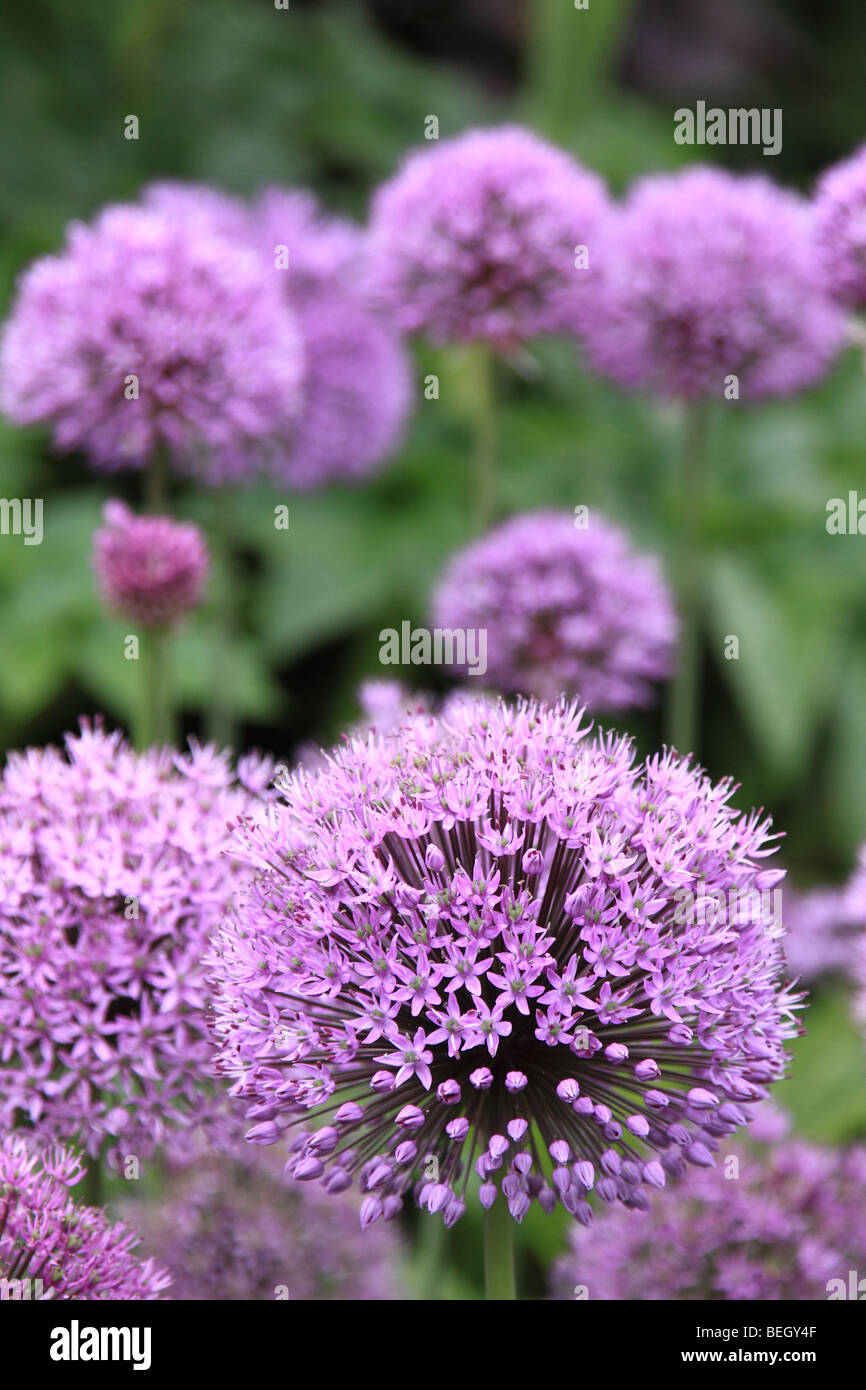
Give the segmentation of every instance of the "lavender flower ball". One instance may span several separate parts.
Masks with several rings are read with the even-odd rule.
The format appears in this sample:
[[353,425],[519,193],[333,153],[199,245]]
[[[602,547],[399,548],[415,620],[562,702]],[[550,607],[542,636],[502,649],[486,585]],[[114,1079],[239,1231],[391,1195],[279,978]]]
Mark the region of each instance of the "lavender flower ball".
[[166,516],[137,517],[120,501],[107,502],[103,510],[105,525],[94,533],[93,564],[102,597],[109,608],[149,629],[170,626],[200,604],[209,566],[209,554],[203,534],[195,525],[177,522]]
[[[103,1210],[76,1204],[68,1189],[80,1181],[84,1171],[73,1153],[61,1147],[39,1154],[19,1137],[0,1134],[0,1280],[12,1281],[3,1297],[80,1301],[107,1300],[159,1300],[170,1283],[170,1275],[151,1260],[142,1260],[135,1250],[139,1237],[123,1223],[109,1222]],[[29,1287],[16,1281],[29,1281]]]
[[433,596],[433,625],[449,629],[487,630],[487,684],[506,693],[523,693],[551,699],[562,693],[578,694],[589,707],[613,710],[649,704],[652,696],[651,683],[671,676],[674,664],[677,623],[672,600],[656,559],[635,554],[625,533],[593,514],[588,526],[578,530],[571,515],[544,511],[517,516],[453,557]]
[[258,1300],[372,1301],[404,1298],[399,1269],[400,1243],[395,1229],[379,1227],[370,1238],[359,1231],[358,1204],[348,1196],[336,1202],[318,1189],[289,1182],[274,1162],[196,1163],[172,1176],[159,1202],[127,1204],[129,1218],[142,1233],[144,1247],[171,1271],[173,1298],[187,1301]]
[[630,741],[612,734],[590,736],[577,706],[462,700],[446,716],[420,715],[381,735],[356,735],[332,752],[322,769],[297,771],[285,784],[285,801],[240,826],[233,851],[255,869],[214,944],[214,1025],[220,1066],[247,1107],[250,1143],[289,1142],[288,1175],[338,1193],[358,1183],[363,1225],[395,1216],[407,1194],[450,1226],[462,1216],[475,1169],[484,1208],[501,1200],[519,1223],[535,1200],[548,1213],[559,1202],[582,1223],[593,1217],[587,1194],[643,1210],[647,1194],[693,1166],[711,1166],[722,1139],[747,1120],[748,1109],[783,1071],[797,1001],[780,983],[782,931],[755,892],[756,910],[736,932],[722,932],[682,911],[683,891],[747,892],[764,884],[769,822],[730,809],[731,782],[715,783],[670,751],[637,765]]
[[215,1082],[206,1018],[205,945],[231,900],[245,869],[230,853],[229,822],[250,811],[265,792],[271,769],[253,757],[240,760],[236,779],[225,754],[193,744],[186,755],[165,748],[138,755],[116,734],[83,725],[79,735],[67,735],[64,752],[49,747],[10,755],[0,783],[0,1125],[32,1128],[41,1142],[77,1141],[95,1156],[106,1141],[118,1152],[147,1156],[170,1136],[220,1122],[226,1102]]
[[263,277],[283,301],[302,335],[304,355],[303,400],[297,418],[267,462],[273,482],[306,491],[337,481],[359,481],[379,469],[396,450],[404,434],[412,401],[411,369],[402,341],[386,318],[374,306],[369,293],[367,239],[362,229],[346,219],[326,214],[313,196],[302,190],[267,189],[248,207],[207,187],[159,182],[145,190],[145,203],[235,239],[253,254]]
[[866,309],[866,144],[850,157],[827,170],[818,182],[814,202],[815,234],[822,268],[829,290],[837,301],[847,308],[858,310]]
[[738,377],[740,399],[747,401],[792,394],[820,380],[843,343],[843,318],[828,296],[814,249],[810,211],[806,201],[759,176],[737,176],[704,166],[639,180],[616,218],[610,220],[591,301],[585,301],[578,323],[590,365],[625,388],[647,390],[665,397],[722,399],[729,375]]
[[649,1215],[607,1210],[589,1233],[575,1226],[571,1234],[571,1252],[556,1265],[553,1286],[556,1298],[587,1297],[591,1300],[824,1300],[848,1285],[848,1270],[863,1268],[866,1257],[866,1208],[862,1199],[866,1180],[866,1147],[837,1151],[792,1139],[767,1145],[759,1152],[734,1148],[723,1166],[695,1173],[674,1192],[661,1193]]
[[[334,481],[359,481],[379,469],[396,450],[404,434],[412,399],[410,364],[401,339],[383,315],[373,308],[366,289],[367,243],[362,231],[347,221],[325,215],[308,193],[271,190],[262,195],[252,212],[254,235],[302,328],[306,359],[304,405],[287,449],[276,456],[271,470],[275,481],[306,491]],[[275,250],[285,246],[289,267],[275,269]]]
[[[523,128],[506,126],[472,131],[410,154],[394,177],[380,188],[373,199],[370,222],[372,282],[404,332],[424,335],[436,344],[483,341],[505,352],[533,336],[567,331],[591,271],[599,229],[608,207],[602,181],[564,153]],[[578,247],[589,252],[589,265],[578,268]]]
[[303,346],[295,319],[251,252],[204,217],[188,220],[176,211],[124,204],[105,209],[92,225],[72,224],[63,253],[38,260],[23,276],[0,346],[0,405],[17,424],[49,423],[58,451],[82,450],[99,470],[142,469],[159,450],[166,450],[174,464],[212,484],[243,479],[259,465],[271,441],[284,435],[298,415],[303,367]]

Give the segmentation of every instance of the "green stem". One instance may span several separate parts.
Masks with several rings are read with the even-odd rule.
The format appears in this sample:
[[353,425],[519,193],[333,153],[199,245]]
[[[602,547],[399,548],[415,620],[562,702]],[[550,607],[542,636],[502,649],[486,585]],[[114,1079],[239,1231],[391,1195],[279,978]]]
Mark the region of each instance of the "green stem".
[[512,1301],[516,1299],[516,1287],[513,1242],[513,1221],[504,1196],[500,1192],[491,1207],[485,1213],[484,1228],[485,1284],[486,1300]]
[[700,624],[703,603],[701,554],[702,538],[702,517],[708,413],[706,404],[697,403],[686,407],[678,484],[678,520],[675,545],[675,575],[680,621],[680,632],[677,670],[669,688],[668,737],[671,744],[681,753],[697,752],[700,737],[699,716],[701,689],[700,653]]
[[169,683],[168,656],[169,632],[164,627],[145,630],[141,639],[141,703],[136,742],[139,749],[143,750],[155,744],[171,743],[173,738],[173,721],[168,689]]
[[234,715],[231,684],[231,647],[234,634],[235,600],[232,554],[232,494],[228,488],[222,487],[214,496],[214,518],[211,535],[220,577],[215,596],[216,619],[214,629],[213,662],[211,676],[211,699],[207,724],[208,739],[222,747],[233,746],[235,739]]
[[166,455],[163,449],[157,448],[151,457],[146,474],[145,485],[145,509],[151,513],[157,513],[164,509],[167,465]]
[[495,358],[491,349],[482,343],[476,350],[475,358],[476,372],[475,407],[476,436],[475,441],[476,495],[476,520],[479,531],[483,532],[489,527],[494,517],[496,488],[496,417]]

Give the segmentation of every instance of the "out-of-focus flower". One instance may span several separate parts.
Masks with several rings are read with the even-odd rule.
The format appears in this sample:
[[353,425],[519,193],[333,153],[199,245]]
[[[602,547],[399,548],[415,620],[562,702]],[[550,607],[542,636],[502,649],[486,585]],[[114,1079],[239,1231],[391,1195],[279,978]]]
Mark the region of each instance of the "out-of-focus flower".
[[239,760],[236,780],[226,754],[192,744],[187,754],[161,748],[137,755],[115,734],[83,724],[80,734],[67,736],[64,753],[51,747],[10,755],[0,783],[0,1124],[32,1126],[41,1141],[78,1140],[94,1155],[107,1140],[126,1153],[148,1155],[170,1135],[217,1123],[226,1103],[215,1080],[205,1016],[206,984],[202,958],[208,938],[226,910],[246,869],[230,854],[230,822],[255,810],[268,778],[268,764],[252,756]]
[[220,1064],[247,1105],[251,1143],[274,1144],[291,1127],[289,1174],[337,1193],[359,1181],[364,1225],[396,1214],[406,1193],[451,1225],[462,1216],[472,1164],[481,1178],[480,1202],[504,1201],[519,1222],[535,1199],[549,1212],[558,1200],[581,1221],[591,1219],[588,1193],[643,1209],[649,1190],[693,1166],[711,1165],[721,1139],[747,1119],[748,1108],[782,1072],[797,1001],[780,983],[781,926],[763,913],[763,899],[735,932],[724,932],[683,908],[684,894],[745,892],[777,877],[760,866],[770,852],[768,821],[730,809],[731,782],[714,783],[671,751],[637,766],[628,740],[600,733],[590,740],[577,706],[461,700],[445,716],[419,715],[382,736],[355,735],[314,771],[299,770],[261,822],[241,828],[233,850],[256,869],[214,942],[215,1032],[221,1043]]
[[209,554],[203,534],[195,525],[177,522],[166,516],[135,516],[125,504],[115,500],[107,503],[103,509],[104,526],[95,532],[92,562],[103,599],[109,608],[146,627],[162,627],[171,625],[200,604],[209,566]]
[[207,188],[184,184],[158,183],[145,190],[145,204],[232,237],[255,257],[259,271],[284,301],[300,330],[304,348],[303,401],[297,417],[268,457],[268,471],[274,482],[305,491],[336,481],[357,481],[381,467],[399,444],[407,422],[412,396],[410,365],[403,344],[386,317],[375,308],[369,295],[367,237],[362,229],[346,219],[327,214],[312,195],[302,190],[267,189],[250,207]]
[[481,340],[506,352],[532,336],[567,331],[588,278],[593,275],[597,236],[607,210],[607,196],[601,180],[565,154],[525,129],[508,126],[469,132],[408,156],[394,177],[378,189],[371,208],[371,274],[376,290],[404,332],[424,334],[436,344]]
[[265,1161],[197,1162],[171,1176],[166,1193],[157,1201],[127,1203],[129,1218],[142,1233],[144,1247],[171,1271],[173,1299],[207,1301],[276,1299],[329,1301],[394,1300],[404,1297],[399,1268],[400,1245],[395,1228],[379,1227],[371,1239],[359,1231],[358,1204],[348,1195],[337,1202],[316,1188],[291,1182],[282,1176],[281,1164]]
[[515,517],[452,558],[432,599],[435,626],[453,630],[487,630],[487,684],[504,692],[530,694],[550,699],[562,693],[577,694],[590,708],[617,709],[650,703],[652,683],[673,673],[677,621],[672,601],[656,559],[634,553],[626,534],[595,515],[585,529],[576,529],[574,518],[564,513],[538,512]]
[[84,1171],[72,1151],[57,1147],[40,1154],[19,1137],[0,1134],[0,1299],[100,1300],[160,1300],[171,1281],[167,1271],[135,1252],[139,1236],[122,1222],[109,1222],[103,1210],[78,1204],[68,1190],[82,1178]]
[[92,225],[72,224],[63,253],[39,259],[23,276],[0,346],[0,405],[17,424],[49,423],[57,450],[81,449],[99,470],[142,469],[157,452],[165,450],[175,465],[195,472],[208,484],[244,478],[260,466],[275,438],[282,439],[298,417],[304,354],[299,327],[272,278],[264,275],[256,255],[205,215],[187,220],[178,208],[118,204],[105,209]]
[[608,222],[592,295],[584,304],[579,324],[589,361],[599,372],[623,386],[681,398],[722,397],[729,377],[737,376],[740,399],[747,401],[790,394],[818,382],[843,344],[843,316],[829,298],[815,251],[809,205],[763,177],[734,175],[704,166],[639,180],[621,210]]
[[828,974],[846,974],[850,969],[855,952],[856,939],[866,926],[866,911],[859,922],[856,905],[842,888],[822,887],[800,892],[786,884],[784,892],[786,937],[784,944],[786,962],[792,975],[807,980],[814,980]]
[[850,1269],[862,1270],[866,1256],[866,1206],[862,1200],[866,1178],[866,1147],[835,1151],[802,1141],[775,1136],[759,1151],[736,1146],[718,1167],[693,1174],[675,1190],[660,1194],[649,1214],[607,1210],[589,1233],[576,1226],[571,1233],[571,1252],[556,1265],[553,1283],[555,1297],[570,1299],[580,1285],[591,1299],[634,1300],[821,1300],[847,1296]]
[[846,307],[859,310],[866,308],[866,146],[862,146],[852,156],[834,165],[823,174],[816,188],[814,205],[816,241],[827,286],[835,298]]

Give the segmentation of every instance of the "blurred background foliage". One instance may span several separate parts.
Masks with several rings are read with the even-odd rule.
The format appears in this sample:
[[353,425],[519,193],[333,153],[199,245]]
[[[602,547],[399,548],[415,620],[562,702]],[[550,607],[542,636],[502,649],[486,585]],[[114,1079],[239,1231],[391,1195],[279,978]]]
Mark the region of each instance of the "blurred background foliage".
[[[59,245],[65,225],[161,176],[207,181],[243,194],[269,183],[310,185],[333,207],[363,217],[369,191],[423,135],[425,116],[437,115],[442,138],[480,121],[524,120],[592,165],[620,192],[633,177],[707,154],[735,168],[755,168],[806,190],[819,170],[864,139],[861,65],[866,13],[851,0],[816,8],[807,0],[594,0],[581,12],[565,0],[373,0],[366,4],[292,2],[288,11],[262,0],[32,0],[0,18],[0,189],[0,295],[6,304],[22,265]],[[817,392],[755,410],[720,403],[712,423],[712,469],[705,521],[704,759],[713,775],[733,774],[744,784],[739,803],[765,805],[788,837],[781,854],[800,882],[841,879],[866,835],[866,596],[863,537],[826,534],[826,502],[866,483],[866,384],[858,354],[850,353]],[[231,692],[245,741],[288,755],[300,742],[331,739],[357,715],[357,682],[378,674],[379,628],[425,622],[431,585],[448,554],[471,537],[472,403],[461,353],[418,350],[418,407],[405,446],[387,469],[365,487],[288,497],[258,485],[240,493],[234,513],[241,633],[230,652]],[[134,664],[122,659],[124,624],[106,619],[97,601],[89,561],[91,537],[106,496],[140,497],[136,476],[99,480],[79,457],[52,458],[44,433],[0,426],[0,495],[45,498],[43,545],[0,537],[0,742],[7,747],[56,740],[85,713],[129,725],[136,697]],[[674,468],[681,424],[674,409],[623,395],[585,374],[567,343],[538,343],[524,374],[501,374],[499,509],[588,504],[628,525],[641,545],[668,555],[675,513]],[[866,1135],[863,1053],[840,988],[817,995],[791,1080],[779,1089],[805,1132],[827,1141]],[[749,148],[686,149],[673,143],[673,110],[697,100],[783,108],[784,150],[774,161]],[[222,580],[216,574],[209,603],[175,642],[173,678],[187,733],[201,731]],[[452,1251],[442,1293],[474,1296],[476,1232],[470,1219],[442,1237]],[[535,1212],[524,1227],[523,1274],[531,1287],[562,1235]],[[208,525],[213,498],[176,481],[172,509]],[[662,741],[662,718],[657,711],[624,720],[646,751]],[[425,401],[421,383],[430,371],[440,378],[439,399]],[[288,533],[272,525],[277,503],[291,507]],[[140,139],[123,139],[124,116],[140,119]],[[727,635],[739,636],[739,661],[723,659]]]

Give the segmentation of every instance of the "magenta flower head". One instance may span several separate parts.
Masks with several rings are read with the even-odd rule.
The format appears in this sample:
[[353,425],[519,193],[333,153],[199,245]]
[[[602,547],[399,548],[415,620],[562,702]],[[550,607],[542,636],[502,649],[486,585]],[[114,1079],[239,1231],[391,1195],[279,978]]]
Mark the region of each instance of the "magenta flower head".
[[209,554],[203,534],[195,525],[177,522],[166,516],[136,517],[124,503],[113,499],[102,509],[105,525],[94,533],[93,565],[103,599],[110,609],[146,627],[171,626],[200,603],[209,566]]
[[434,625],[445,629],[486,630],[487,660],[486,683],[504,692],[530,694],[550,699],[561,693],[577,694],[590,707],[610,710],[648,704],[651,698],[651,683],[672,675],[677,624],[671,596],[655,559],[635,554],[625,533],[593,514],[585,528],[577,529],[574,517],[564,513],[538,512],[516,516],[452,558],[433,597]]
[[560,1202],[581,1222],[592,1217],[587,1194],[643,1208],[649,1191],[692,1166],[712,1165],[720,1139],[746,1120],[749,1107],[783,1071],[796,1001],[780,984],[780,927],[763,915],[759,892],[753,914],[734,931],[719,930],[694,905],[708,893],[735,894],[761,885],[768,822],[730,809],[731,783],[714,783],[671,752],[636,765],[631,743],[613,734],[590,737],[577,706],[465,700],[446,719],[424,714],[383,736],[355,736],[332,752],[323,769],[294,774],[281,803],[241,828],[234,849],[256,868],[215,943],[215,1033],[221,1042],[220,1065],[248,1107],[249,1141],[270,1145],[290,1131],[288,1175],[340,1192],[356,1180],[363,1193],[362,1223],[393,1216],[408,1193],[450,1225],[460,1219],[474,1174],[483,1206],[502,1200],[518,1222],[536,1199],[547,1212]]
[[159,1300],[171,1281],[169,1274],[150,1260],[142,1260],[135,1251],[139,1237],[123,1223],[109,1221],[102,1209],[77,1204],[68,1190],[81,1180],[84,1171],[72,1151],[55,1147],[40,1155],[21,1138],[0,1134],[0,1298],[40,1300]]
[[358,1204],[349,1194],[336,1201],[313,1185],[288,1182],[281,1172],[282,1164],[263,1162],[258,1154],[255,1162],[198,1161],[171,1175],[164,1195],[157,1202],[128,1202],[125,1211],[142,1235],[144,1247],[171,1272],[173,1299],[197,1301],[236,1300],[372,1301],[402,1299],[399,1264],[400,1244],[395,1228],[382,1226],[367,1234],[359,1231]]
[[820,1300],[850,1297],[850,1270],[863,1270],[866,1259],[866,1208],[862,1199],[866,1177],[866,1147],[835,1151],[794,1139],[777,1139],[755,1150],[735,1147],[716,1168],[696,1172],[676,1190],[659,1194],[649,1215],[608,1209],[589,1233],[576,1225],[571,1233],[571,1251],[555,1268],[553,1285],[556,1298],[588,1297],[592,1300]]
[[638,181],[618,215],[609,221],[597,280],[579,322],[589,362],[602,374],[625,387],[650,391],[666,397],[722,399],[731,376],[736,377],[739,397],[745,401],[788,395],[819,381],[843,343],[842,315],[829,299],[815,253],[809,207],[805,201],[759,176],[739,176],[699,165],[677,174],[655,176]]
[[0,405],[17,424],[49,423],[57,450],[81,449],[100,470],[140,469],[159,451],[165,450],[177,466],[194,471],[208,484],[246,477],[298,415],[304,352],[295,319],[252,252],[202,217],[187,219],[177,210],[124,204],[108,208],[90,225],[72,224],[63,253],[38,260],[24,275],[0,345]]
[[846,308],[861,310],[866,308],[866,144],[850,157],[827,170],[818,182],[814,202],[815,234],[822,267],[830,293]]
[[10,755],[0,783],[0,1125],[28,1127],[44,1142],[77,1140],[95,1155],[105,1141],[115,1145],[115,1152],[147,1156],[170,1135],[217,1122],[225,1108],[210,1062],[203,955],[208,936],[226,910],[244,869],[229,853],[229,822],[249,811],[265,791],[269,767],[252,757],[240,760],[236,780],[225,755],[193,744],[185,755],[164,748],[137,755],[115,734],[84,725],[78,735],[68,735],[64,752],[51,748]]
[[592,268],[597,235],[608,205],[602,180],[528,130],[510,126],[469,132],[409,155],[394,177],[377,191],[371,208],[372,276],[378,291],[404,332],[423,334],[435,343],[484,341],[505,352],[534,335],[567,331]]

